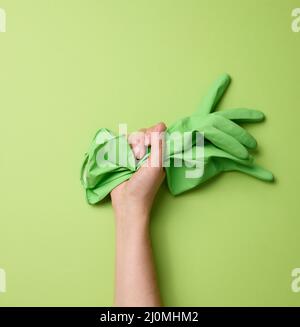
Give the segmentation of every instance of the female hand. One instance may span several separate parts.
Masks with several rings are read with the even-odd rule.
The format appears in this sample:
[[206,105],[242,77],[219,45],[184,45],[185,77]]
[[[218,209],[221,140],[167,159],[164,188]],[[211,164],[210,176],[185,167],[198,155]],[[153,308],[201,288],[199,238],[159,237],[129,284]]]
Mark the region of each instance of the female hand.
[[132,145],[132,149],[137,159],[141,159],[146,153],[145,146],[151,146],[151,152],[150,156],[135,174],[127,181],[116,187],[111,193],[112,202],[115,213],[116,221],[116,270],[115,293],[115,306],[161,306],[161,301],[155,271],[151,245],[149,227],[149,217],[153,201],[158,190],[165,176],[165,173],[162,167],[162,142],[159,134],[166,129],[165,124],[161,123],[152,127],[133,134],[129,137],[129,141]]
[[151,146],[151,155],[139,170],[127,181],[116,187],[111,193],[112,204],[117,216],[117,217],[125,215],[127,220],[137,215],[142,216],[149,216],[154,198],[165,177],[165,173],[162,166],[162,153],[163,141],[161,135],[165,131],[166,127],[164,123],[160,123],[147,129],[142,129],[138,132],[130,135],[128,140],[131,145],[134,154],[137,160],[143,158],[146,153],[146,147]]

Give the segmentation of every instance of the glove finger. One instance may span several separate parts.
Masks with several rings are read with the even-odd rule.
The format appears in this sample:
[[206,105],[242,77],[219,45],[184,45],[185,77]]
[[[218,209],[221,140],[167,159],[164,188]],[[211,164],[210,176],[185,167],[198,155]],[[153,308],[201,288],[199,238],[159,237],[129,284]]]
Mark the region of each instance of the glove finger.
[[251,149],[252,149],[256,148],[257,144],[256,139],[248,132],[243,128],[230,120],[225,118],[221,116],[214,115],[213,120],[213,124],[217,129],[221,130],[227,134],[230,135],[236,139],[242,144]]
[[241,159],[246,159],[250,156],[246,148],[233,137],[216,128],[212,126],[211,126],[204,129],[204,134],[205,138],[209,140],[212,143],[226,152],[227,152]]
[[228,119],[233,120],[237,122],[259,122],[263,120],[264,120],[265,116],[263,112],[257,110],[242,108],[238,108],[236,109],[232,109],[216,112],[214,113]]
[[223,74],[217,79],[211,88],[208,93],[204,98],[195,114],[199,114],[204,115],[208,114],[215,109],[216,106],[224,94],[228,87],[230,83],[230,76],[227,74]]
[[[231,161],[227,168],[225,163],[224,168],[224,170],[234,170],[239,171],[252,176],[261,180],[271,182],[275,179],[274,178],[273,174],[269,171],[258,165],[253,163],[252,165],[245,165],[235,162]],[[230,165],[231,167],[232,168],[228,169]]]
[[[248,166],[252,164],[254,160],[254,158],[250,153],[247,159],[242,159],[238,158],[223,150],[217,147],[212,144],[206,144],[205,147],[204,151],[204,155],[207,161],[210,158],[222,159],[229,161],[234,161],[240,163],[244,165],[248,165]],[[226,160],[228,159],[230,159],[230,160]]]

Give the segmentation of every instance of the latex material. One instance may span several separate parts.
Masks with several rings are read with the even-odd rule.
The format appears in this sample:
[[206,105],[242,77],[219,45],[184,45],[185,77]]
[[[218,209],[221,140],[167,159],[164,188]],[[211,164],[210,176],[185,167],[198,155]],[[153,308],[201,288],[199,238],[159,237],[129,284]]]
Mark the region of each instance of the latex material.
[[[243,128],[236,123],[257,122],[264,120],[264,114],[259,111],[241,108],[215,112],[216,107],[226,90],[230,82],[230,77],[224,73],[214,84],[195,113],[176,122],[167,129],[165,160],[170,162],[170,166],[165,168],[169,190],[172,194],[176,195],[191,189],[224,171],[239,171],[265,181],[273,181],[273,174],[254,163],[253,157],[249,154],[248,149],[254,149],[257,145],[256,139]],[[115,136],[112,131],[102,128],[96,133],[89,150],[86,154],[81,171],[81,181],[86,191],[87,203],[94,204],[100,201],[110,193],[112,189],[129,178],[143,163],[149,157],[149,151],[142,160],[137,163],[125,136]],[[196,153],[197,144],[192,142],[192,148],[185,147],[185,152],[190,152],[190,156],[183,154],[181,150],[174,147],[168,135],[175,132],[182,134],[186,132],[197,132],[203,132],[205,137],[204,148],[204,172],[200,177],[187,178],[186,173],[195,167],[199,158]],[[126,148],[128,159],[121,164],[118,157],[102,164],[99,152],[108,150],[112,147],[118,147],[122,145]],[[174,167],[175,160],[182,160],[184,164],[180,167]]]

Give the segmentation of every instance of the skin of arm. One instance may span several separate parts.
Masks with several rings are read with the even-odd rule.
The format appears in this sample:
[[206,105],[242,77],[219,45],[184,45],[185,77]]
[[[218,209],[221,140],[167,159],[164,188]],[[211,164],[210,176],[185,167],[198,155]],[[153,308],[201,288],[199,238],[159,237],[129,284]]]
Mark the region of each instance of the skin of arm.
[[151,208],[156,194],[165,177],[165,173],[162,164],[162,151],[163,143],[160,134],[167,128],[162,122],[150,128],[140,130],[140,133],[129,135],[129,142],[137,159],[141,159],[145,153],[145,146],[151,146],[151,155],[143,166],[127,181],[116,187],[111,193],[112,204],[115,216],[116,234],[116,258],[115,291],[114,306],[153,307],[162,305],[159,290],[157,283],[149,230]]

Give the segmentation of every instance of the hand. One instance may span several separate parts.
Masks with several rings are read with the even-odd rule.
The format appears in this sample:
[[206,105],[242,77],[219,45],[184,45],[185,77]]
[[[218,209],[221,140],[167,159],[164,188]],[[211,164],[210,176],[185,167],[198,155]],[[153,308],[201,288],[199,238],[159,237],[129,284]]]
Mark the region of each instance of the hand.
[[137,160],[143,158],[146,153],[145,146],[151,146],[151,153],[149,157],[132,177],[127,181],[119,185],[111,192],[112,204],[115,211],[116,223],[116,261],[115,298],[114,302],[116,306],[161,306],[160,294],[157,282],[151,244],[149,229],[149,217],[153,201],[158,190],[165,176],[165,173],[162,167],[162,143],[159,136],[166,128],[165,124],[161,123],[150,128],[140,130],[140,132],[132,134],[129,138],[132,148],[134,154]]
[[117,186],[111,193],[112,204],[117,218],[129,220],[130,219],[142,219],[142,217],[148,218],[150,213],[153,201],[157,192],[165,177],[165,172],[162,166],[162,150],[163,142],[161,138],[161,133],[165,131],[166,127],[164,123],[160,123],[147,129],[142,129],[138,132],[134,133],[129,136],[128,140],[131,145],[134,155],[138,160],[144,157],[146,153],[146,147],[151,146],[151,155],[136,173],[127,181]]

